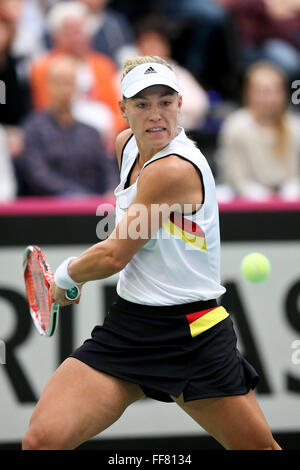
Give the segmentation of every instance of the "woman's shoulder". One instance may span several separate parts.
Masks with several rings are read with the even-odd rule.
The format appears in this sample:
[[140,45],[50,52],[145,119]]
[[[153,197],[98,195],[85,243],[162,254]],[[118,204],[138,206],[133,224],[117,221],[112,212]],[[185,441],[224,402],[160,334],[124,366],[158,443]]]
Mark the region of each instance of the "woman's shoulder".
[[229,114],[227,116],[224,120],[224,124],[231,125],[238,125],[242,126],[246,124],[248,124],[251,119],[251,115],[248,110],[244,107],[241,107],[234,110]]
[[299,115],[292,111],[288,111],[286,116],[288,128],[292,136],[291,142],[295,143],[298,149],[300,149],[300,115]]
[[248,132],[250,127],[253,120],[249,111],[245,108],[239,108],[229,114],[224,120],[221,129],[221,134],[231,135],[245,131]]
[[292,111],[288,111],[286,117],[287,115],[287,119],[291,126],[293,126],[299,133],[300,119],[300,114],[296,114],[296,113]]

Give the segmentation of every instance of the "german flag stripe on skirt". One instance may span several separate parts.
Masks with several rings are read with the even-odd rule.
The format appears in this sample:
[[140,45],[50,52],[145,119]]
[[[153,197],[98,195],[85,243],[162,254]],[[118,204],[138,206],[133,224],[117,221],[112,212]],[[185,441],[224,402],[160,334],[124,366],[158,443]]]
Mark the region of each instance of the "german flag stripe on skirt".
[[194,312],[186,315],[189,325],[192,338],[195,337],[213,326],[228,317],[229,315],[224,307],[216,307],[211,309]]

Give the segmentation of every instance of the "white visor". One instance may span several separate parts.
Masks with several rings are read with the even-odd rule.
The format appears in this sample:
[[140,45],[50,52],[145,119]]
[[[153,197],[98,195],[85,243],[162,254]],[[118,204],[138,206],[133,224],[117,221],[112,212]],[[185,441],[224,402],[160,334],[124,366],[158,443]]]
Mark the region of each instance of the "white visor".
[[179,93],[179,85],[177,77],[174,72],[164,65],[157,63],[144,63],[146,64],[141,64],[135,67],[129,72],[125,76],[122,80],[121,85],[121,89],[122,95],[126,98],[131,98],[144,89],[154,85],[164,85],[169,87]]

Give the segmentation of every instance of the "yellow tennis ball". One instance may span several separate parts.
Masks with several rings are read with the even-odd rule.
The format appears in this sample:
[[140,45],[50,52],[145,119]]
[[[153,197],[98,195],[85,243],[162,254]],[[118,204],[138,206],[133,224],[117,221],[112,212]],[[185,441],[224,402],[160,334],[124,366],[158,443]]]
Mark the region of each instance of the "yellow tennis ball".
[[270,263],[266,256],[262,254],[258,253],[251,253],[243,258],[241,265],[241,270],[243,275],[246,280],[257,283],[263,281],[269,276],[271,269]]

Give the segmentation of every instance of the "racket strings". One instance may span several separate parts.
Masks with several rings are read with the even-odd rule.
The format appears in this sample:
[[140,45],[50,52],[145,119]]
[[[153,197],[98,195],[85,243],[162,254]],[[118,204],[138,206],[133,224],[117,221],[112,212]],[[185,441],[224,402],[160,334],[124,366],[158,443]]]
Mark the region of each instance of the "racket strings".
[[51,302],[48,289],[47,281],[44,277],[39,261],[33,253],[29,255],[25,274],[26,284],[26,290],[31,312],[39,322],[41,327],[44,331],[48,330],[50,322],[51,306]]

